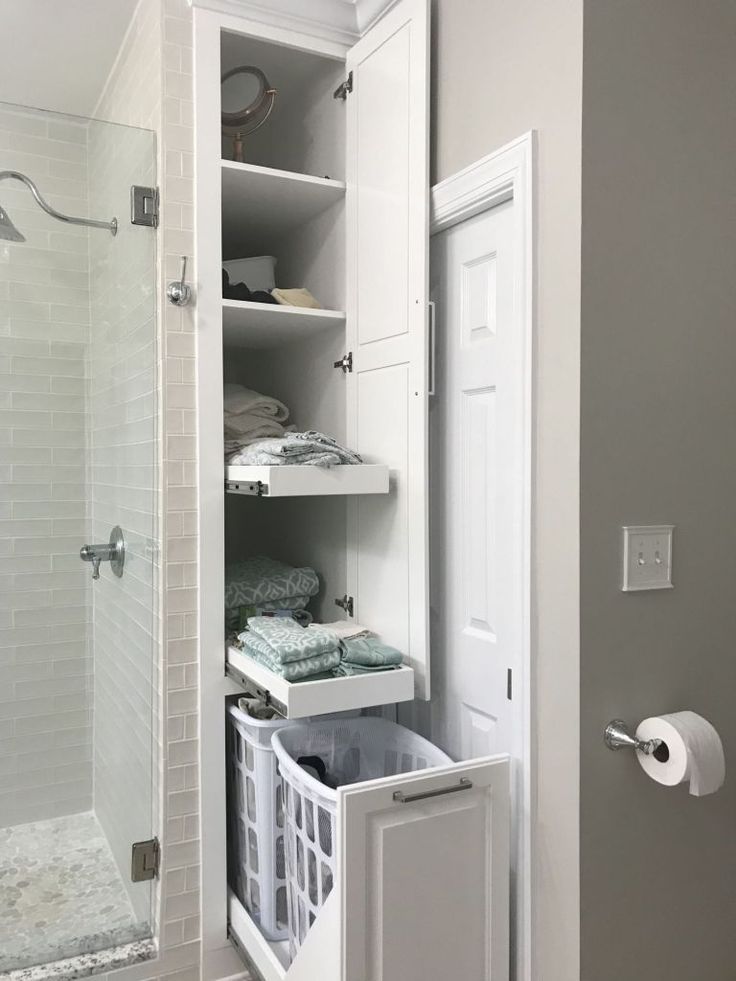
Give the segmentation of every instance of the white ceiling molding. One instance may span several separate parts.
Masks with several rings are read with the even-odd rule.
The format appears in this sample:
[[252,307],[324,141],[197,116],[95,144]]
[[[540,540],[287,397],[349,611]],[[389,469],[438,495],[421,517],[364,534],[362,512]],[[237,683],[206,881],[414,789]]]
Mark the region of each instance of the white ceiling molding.
[[244,17],[255,22],[297,30],[304,34],[325,38],[349,46],[356,42],[368,28],[394,4],[397,0],[189,0],[192,6],[204,8],[228,15]]
[[358,33],[361,36],[381,17],[392,7],[399,1],[397,0],[353,0],[356,11],[356,25]]

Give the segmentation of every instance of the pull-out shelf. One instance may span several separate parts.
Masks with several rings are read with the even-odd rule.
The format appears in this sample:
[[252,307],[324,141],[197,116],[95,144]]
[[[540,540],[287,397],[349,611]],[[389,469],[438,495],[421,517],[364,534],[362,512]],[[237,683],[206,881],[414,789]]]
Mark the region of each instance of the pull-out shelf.
[[262,697],[286,718],[299,718],[412,700],[414,696],[414,670],[404,665],[396,669],[352,676],[290,682],[275,674],[246,655],[238,647],[230,646],[226,650],[226,673],[237,682]]
[[230,493],[262,497],[280,497],[385,494],[389,492],[389,469],[386,465],[365,464],[361,465],[344,465],[329,467],[305,466],[226,466],[225,489]]

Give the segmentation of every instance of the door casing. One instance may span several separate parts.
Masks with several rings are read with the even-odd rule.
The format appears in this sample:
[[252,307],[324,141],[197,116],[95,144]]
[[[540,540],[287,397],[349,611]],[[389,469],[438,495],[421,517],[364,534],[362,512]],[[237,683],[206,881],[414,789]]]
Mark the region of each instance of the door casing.
[[518,698],[517,717],[521,764],[514,789],[516,826],[512,828],[516,855],[516,873],[511,901],[512,916],[515,922],[511,977],[519,981],[531,981],[536,973],[533,957],[534,835],[536,804],[535,798],[534,665],[531,614],[533,598],[531,569],[533,482],[533,440],[534,242],[534,181],[537,137],[534,131],[529,132],[434,186],[431,193],[431,235],[436,234],[507,201],[514,201],[514,237],[516,244],[514,286],[519,342],[523,347],[523,388],[522,411],[523,466],[516,476],[516,490],[522,502],[521,537],[523,555],[519,570],[521,603],[519,634],[522,648],[519,659],[520,677],[514,677],[514,693]]

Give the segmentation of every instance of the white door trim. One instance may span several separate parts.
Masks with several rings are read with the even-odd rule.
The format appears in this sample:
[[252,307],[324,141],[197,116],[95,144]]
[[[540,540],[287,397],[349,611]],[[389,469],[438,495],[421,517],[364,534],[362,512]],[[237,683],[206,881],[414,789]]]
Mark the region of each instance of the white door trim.
[[506,201],[514,200],[515,238],[518,243],[515,295],[524,351],[523,448],[523,472],[518,479],[518,490],[523,502],[523,560],[521,566],[522,625],[520,630],[523,646],[520,656],[522,678],[514,678],[514,691],[520,698],[522,765],[517,784],[518,813],[522,823],[516,828],[518,864],[517,897],[511,901],[517,910],[517,928],[512,957],[512,976],[518,981],[532,981],[533,873],[535,798],[535,762],[533,720],[533,670],[531,614],[531,549],[533,466],[532,452],[534,297],[534,225],[533,204],[536,134],[531,131],[434,186],[431,193],[431,234],[435,234]]

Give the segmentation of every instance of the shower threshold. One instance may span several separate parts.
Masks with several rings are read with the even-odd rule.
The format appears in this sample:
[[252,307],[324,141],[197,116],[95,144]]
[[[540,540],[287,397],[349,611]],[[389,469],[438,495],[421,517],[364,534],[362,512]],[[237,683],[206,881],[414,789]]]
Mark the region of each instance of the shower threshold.
[[0,977],[5,981],[57,981],[86,976],[156,957],[156,944],[151,938],[150,925],[137,919],[102,828],[93,813],[81,813],[0,830]]

